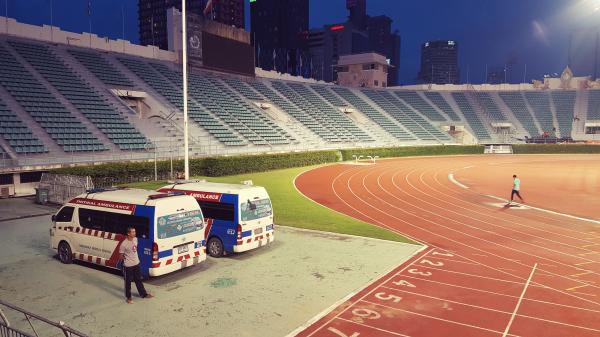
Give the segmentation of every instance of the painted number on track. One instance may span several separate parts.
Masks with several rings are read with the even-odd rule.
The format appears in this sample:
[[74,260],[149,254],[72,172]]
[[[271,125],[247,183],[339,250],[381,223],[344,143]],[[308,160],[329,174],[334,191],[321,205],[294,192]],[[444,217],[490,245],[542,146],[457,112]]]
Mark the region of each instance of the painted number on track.
[[431,276],[433,274],[430,272],[426,272],[428,271],[423,272],[418,270],[419,269],[409,269],[408,272],[409,273],[417,275],[427,276]]
[[348,335],[332,327],[328,327],[328,329],[327,330],[335,334],[340,337],[359,337],[360,335],[360,333],[356,332],[354,332],[350,335]]
[[387,294],[384,292],[380,292],[375,294],[375,297],[380,300],[385,301],[393,301],[391,302],[397,303],[401,301],[403,299],[400,297],[395,295]]
[[416,288],[416,286],[405,280],[398,280],[400,281],[391,282],[394,284],[400,286],[404,286],[414,288]]
[[440,267],[444,265],[444,263],[440,261],[435,262],[425,259],[424,259],[419,262],[422,264],[426,264],[437,267]]
[[357,308],[352,311],[352,314],[361,318],[375,320],[380,318],[381,316],[379,313],[373,310],[364,308]]
[[450,253],[442,253],[435,251],[431,253],[433,254],[431,255],[435,255],[449,257],[454,257],[454,255]]

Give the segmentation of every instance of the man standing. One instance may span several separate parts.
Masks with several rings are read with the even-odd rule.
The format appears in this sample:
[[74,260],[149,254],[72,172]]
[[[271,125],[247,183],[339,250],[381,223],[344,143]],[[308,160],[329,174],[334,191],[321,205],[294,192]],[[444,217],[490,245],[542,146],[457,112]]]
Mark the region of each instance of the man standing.
[[127,235],[126,239],[122,241],[119,248],[120,258],[123,263],[123,268],[125,284],[125,294],[127,303],[132,304],[133,302],[131,296],[131,280],[135,282],[140,297],[145,298],[152,298],[154,296],[146,292],[141,277],[140,262],[137,251],[138,241],[136,237],[136,232],[135,228],[129,227],[127,230]]
[[511,198],[509,204],[513,201],[515,195],[517,195],[521,202],[522,203],[524,203],[524,201],[520,194],[520,183],[521,185],[520,179],[516,176],[518,175],[513,175],[513,186],[511,194]]

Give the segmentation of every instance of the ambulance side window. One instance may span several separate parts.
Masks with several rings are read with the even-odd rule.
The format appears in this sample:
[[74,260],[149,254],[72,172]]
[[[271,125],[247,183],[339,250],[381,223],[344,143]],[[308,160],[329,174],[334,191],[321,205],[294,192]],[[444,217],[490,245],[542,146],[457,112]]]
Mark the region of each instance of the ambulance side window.
[[71,222],[74,210],[74,207],[68,206],[62,208],[56,216],[56,222]]
[[202,211],[204,217],[216,220],[229,221],[234,221],[234,204],[220,203],[208,202],[198,201]]
[[82,227],[90,229],[102,231],[104,226],[104,212],[82,208],[79,208],[79,222]]

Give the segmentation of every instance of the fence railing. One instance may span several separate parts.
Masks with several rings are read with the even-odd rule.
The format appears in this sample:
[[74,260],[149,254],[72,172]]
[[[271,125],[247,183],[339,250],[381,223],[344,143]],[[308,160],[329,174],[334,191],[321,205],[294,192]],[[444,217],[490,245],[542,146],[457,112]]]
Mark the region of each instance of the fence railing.
[[[54,331],[53,335],[57,332],[61,332],[66,337],[87,337],[87,335],[68,326],[63,322],[55,322],[30,312],[1,300],[0,301],[0,337],[40,337],[45,335],[39,334],[43,331]],[[31,332],[26,332],[21,328],[13,327],[2,309],[7,308],[13,312],[23,316],[28,326],[27,330],[31,330]]]

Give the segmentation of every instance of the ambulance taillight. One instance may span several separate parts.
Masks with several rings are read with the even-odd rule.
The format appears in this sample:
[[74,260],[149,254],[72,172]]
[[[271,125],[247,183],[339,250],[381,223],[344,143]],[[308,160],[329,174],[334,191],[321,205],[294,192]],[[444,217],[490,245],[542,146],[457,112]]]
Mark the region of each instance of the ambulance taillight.
[[243,225],[239,224],[237,226],[237,239],[240,240],[242,239],[242,226]]
[[159,260],[158,251],[158,245],[155,241],[153,244],[152,253],[152,259],[153,261],[157,261]]

